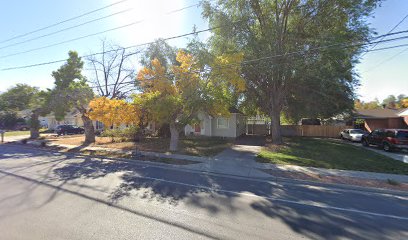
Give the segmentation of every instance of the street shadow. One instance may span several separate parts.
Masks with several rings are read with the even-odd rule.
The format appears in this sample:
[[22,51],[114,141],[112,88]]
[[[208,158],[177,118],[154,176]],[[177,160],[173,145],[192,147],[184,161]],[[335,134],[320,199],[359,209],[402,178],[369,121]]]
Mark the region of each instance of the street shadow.
[[306,237],[313,239],[363,239],[367,240],[378,239],[407,239],[407,230],[406,221],[388,221],[382,218],[364,215],[352,218],[347,215],[341,214],[337,211],[331,210],[327,210],[323,208],[313,207],[300,208],[296,207],[291,204],[280,203],[276,203],[268,201],[261,201],[251,204],[252,208],[263,213],[268,217],[278,219],[282,221],[294,231]]
[[[198,210],[203,210],[212,215],[228,214],[232,216],[250,208],[254,211],[250,216],[263,221],[270,219],[278,219],[292,230],[309,238],[316,239],[336,239],[340,238],[359,239],[395,239],[406,234],[407,228],[406,221],[391,220],[375,216],[346,212],[303,204],[298,204],[299,201],[316,203],[322,206],[337,206],[365,211],[372,209],[387,209],[391,204],[399,209],[406,207],[407,200],[386,199],[374,207],[367,203],[374,197],[369,195],[363,197],[357,193],[347,193],[337,190],[329,190],[317,187],[305,191],[300,188],[286,186],[275,183],[264,183],[242,179],[235,179],[219,176],[181,171],[120,161],[108,161],[102,158],[88,157],[76,157],[70,154],[64,154],[56,155],[52,154],[24,152],[22,156],[15,150],[6,151],[6,157],[11,158],[14,151],[15,159],[33,156],[53,156],[55,162],[39,163],[44,165],[40,179],[34,179],[19,172],[7,170],[0,170],[1,174],[30,182],[20,201],[16,201],[15,204],[24,204],[24,199],[29,199],[30,192],[35,191],[37,186],[46,186],[54,190],[38,207],[42,207],[53,201],[59,192],[68,193],[125,211],[152,219],[181,228],[211,238],[218,238],[205,232],[198,227],[193,229],[166,220],[160,216],[149,214],[126,207],[121,202],[129,198],[138,198],[148,201],[175,206],[185,204]],[[108,189],[99,188],[89,183],[93,180],[100,180],[108,177],[112,175],[119,178],[120,182],[112,188]],[[94,196],[92,191],[105,192],[107,197],[102,199]],[[243,194],[254,196],[251,200],[242,202]],[[399,213],[389,209],[385,213],[404,216],[404,212]],[[0,197],[0,201],[7,201],[16,196]],[[26,167],[37,169],[40,165],[31,165]],[[378,228],[378,221],[382,222],[382,228]],[[91,192],[79,190],[85,188]],[[4,160],[2,154],[0,161]],[[273,238],[273,232],[270,237]]]

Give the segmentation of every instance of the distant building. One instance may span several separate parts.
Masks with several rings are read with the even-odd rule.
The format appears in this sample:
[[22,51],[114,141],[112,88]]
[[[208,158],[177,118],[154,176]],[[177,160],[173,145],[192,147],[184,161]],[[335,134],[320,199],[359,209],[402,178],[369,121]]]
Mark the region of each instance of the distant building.
[[354,122],[364,120],[364,129],[370,132],[375,129],[400,128],[408,128],[407,124],[408,120],[404,118],[400,113],[408,111],[406,109],[402,111],[397,109],[385,108],[380,109],[366,109],[356,110],[354,113]]

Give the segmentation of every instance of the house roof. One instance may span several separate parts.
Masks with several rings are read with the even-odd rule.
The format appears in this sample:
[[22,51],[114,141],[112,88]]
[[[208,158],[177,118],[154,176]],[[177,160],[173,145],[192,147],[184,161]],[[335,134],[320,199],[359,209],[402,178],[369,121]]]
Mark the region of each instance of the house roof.
[[400,111],[396,109],[385,108],[383,109],[367,109],[355,110],[354,114],[354,118],[369,119],[379,119],[394,118],[398,118],[400,117],[398,114]]

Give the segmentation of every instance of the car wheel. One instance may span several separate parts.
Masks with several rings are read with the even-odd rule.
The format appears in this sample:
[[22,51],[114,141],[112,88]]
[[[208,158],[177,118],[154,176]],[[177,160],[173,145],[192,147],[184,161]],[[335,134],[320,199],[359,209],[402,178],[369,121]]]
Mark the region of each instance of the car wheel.
[[362,140],[362,145],[366,147],[370,146],[369,145],[368,141],[365,139]]
[[389,143],[385,142],[384,144],[383,142],[383,150],[388,152],[392,151],[392,149]]
[[80,134],[84,134],[84,131],[80,131]]

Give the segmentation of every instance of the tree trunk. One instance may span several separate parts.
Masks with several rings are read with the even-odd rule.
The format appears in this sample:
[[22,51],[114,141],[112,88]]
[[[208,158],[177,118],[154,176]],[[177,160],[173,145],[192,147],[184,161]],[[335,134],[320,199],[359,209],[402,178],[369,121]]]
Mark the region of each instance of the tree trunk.
[[81,117],[84,124],[85,136],[85,143],[87,144],[96,142],[95,141],[95,133],[93,124],[92,120],[88,117],[85,115],[83,113]]
[[271,125],[271,130],[272,140],[273,144],[283,144],[281,132],[280,115],[280,110],[277,108],[273,108],[271,112],[270,111]]
[[179,130],[177,128],[175,123],[171,123],[170,126],[170,132],[171,136],[170,143],[170,151],[177,151],[178,149],[179,134]]
[[39,138],[40,134],[39,133],[39,117],[38,113],[34,112],[31,114],[30,125],[30,137],[31,139],[35,139]]

